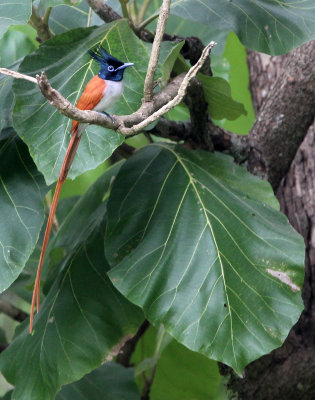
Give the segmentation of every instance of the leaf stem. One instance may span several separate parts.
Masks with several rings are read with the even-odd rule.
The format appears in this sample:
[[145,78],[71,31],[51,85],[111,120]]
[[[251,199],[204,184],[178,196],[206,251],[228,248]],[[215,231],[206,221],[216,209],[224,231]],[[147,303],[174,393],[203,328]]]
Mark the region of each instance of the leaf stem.
[[[138,9],[137,0],[134,0],[133,4],[134,10],[134,12],[137,19],[139,11]],[[138,23],[138,20],[137,21]]]
[[150,3],[151,0],[144,0],[144,1],[138,15],[137,16],[137,23],[141,24],[143,20],[146,12]]
[[87,27],[90,27],[92,15],[92,9],[93,8],[89,7],[88,16],[87,23]]
[[123,17],[128,19],[129,21],[130,19],[130,18],[127,5],[129,2],[129,0],[119,0],[119,1],[121,5]]
[[48,7],[46,10],[45,14],[43,18],[43,23],[47,25],[48,27],[48,23],[49,19],[52,9],[52,7]]
[[147,25],[156,19],[159,15],[159,13],[155,13],[139,24],[139,25],[135,28],[139,31],[143,30]]

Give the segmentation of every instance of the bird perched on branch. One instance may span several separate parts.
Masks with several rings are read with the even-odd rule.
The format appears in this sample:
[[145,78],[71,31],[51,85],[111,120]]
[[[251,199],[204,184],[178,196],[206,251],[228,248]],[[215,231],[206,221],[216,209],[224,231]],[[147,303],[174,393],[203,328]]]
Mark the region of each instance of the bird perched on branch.
[[[127,67],[134,65],[133,63],[124,63],[109,54],[100,46],[94,51],[89,50],[90,56],[100,64],[100,72],[88,82],[82,94],[77,103],[76,108],[83,110],[92,110],[101,112],[112,118],[105,110],[111,107],[118,101],[122,94],[124,89],[123,78],[124,72]],[[62,186],[66,179],[74,158],[83,132],[88,125],[77,121],[73,121],[70,133],[72,134],[56,186],[50,209],[48,220],[46,228],[33,291],[30,320],[30,332],[32,334],[35,304],[37,304],[37,311],[39,311],[40,303],[40,279],[43,262],[57,206]]]

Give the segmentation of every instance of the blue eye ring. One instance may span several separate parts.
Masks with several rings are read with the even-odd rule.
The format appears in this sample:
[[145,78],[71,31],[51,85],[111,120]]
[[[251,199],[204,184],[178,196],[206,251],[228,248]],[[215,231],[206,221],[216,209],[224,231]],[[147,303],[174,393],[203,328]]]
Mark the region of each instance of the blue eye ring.
[[108,71],[111,72],[115,71],[114,70],[114,67],[111,65],[108,66]]

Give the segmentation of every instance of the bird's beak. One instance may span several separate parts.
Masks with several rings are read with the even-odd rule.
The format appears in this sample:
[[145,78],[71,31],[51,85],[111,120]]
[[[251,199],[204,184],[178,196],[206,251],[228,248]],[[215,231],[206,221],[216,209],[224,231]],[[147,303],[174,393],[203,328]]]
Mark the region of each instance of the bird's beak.
[[133,63],[124,63],[123,65],[117,68],[116,69],[115,71],[121,70],[126,68],[130,66],[132,66],[135,64]]

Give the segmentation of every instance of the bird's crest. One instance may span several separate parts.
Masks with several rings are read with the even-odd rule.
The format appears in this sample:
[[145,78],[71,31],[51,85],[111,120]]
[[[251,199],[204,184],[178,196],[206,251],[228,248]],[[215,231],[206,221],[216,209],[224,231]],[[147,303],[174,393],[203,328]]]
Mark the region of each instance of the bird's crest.
[[100,45],[94,50],[89,50],[88,52],[90,56],[98,62],[101,66],[104,65],[112,65],[116,68],[117,68],[123,65],[124,63],[111,55]]

